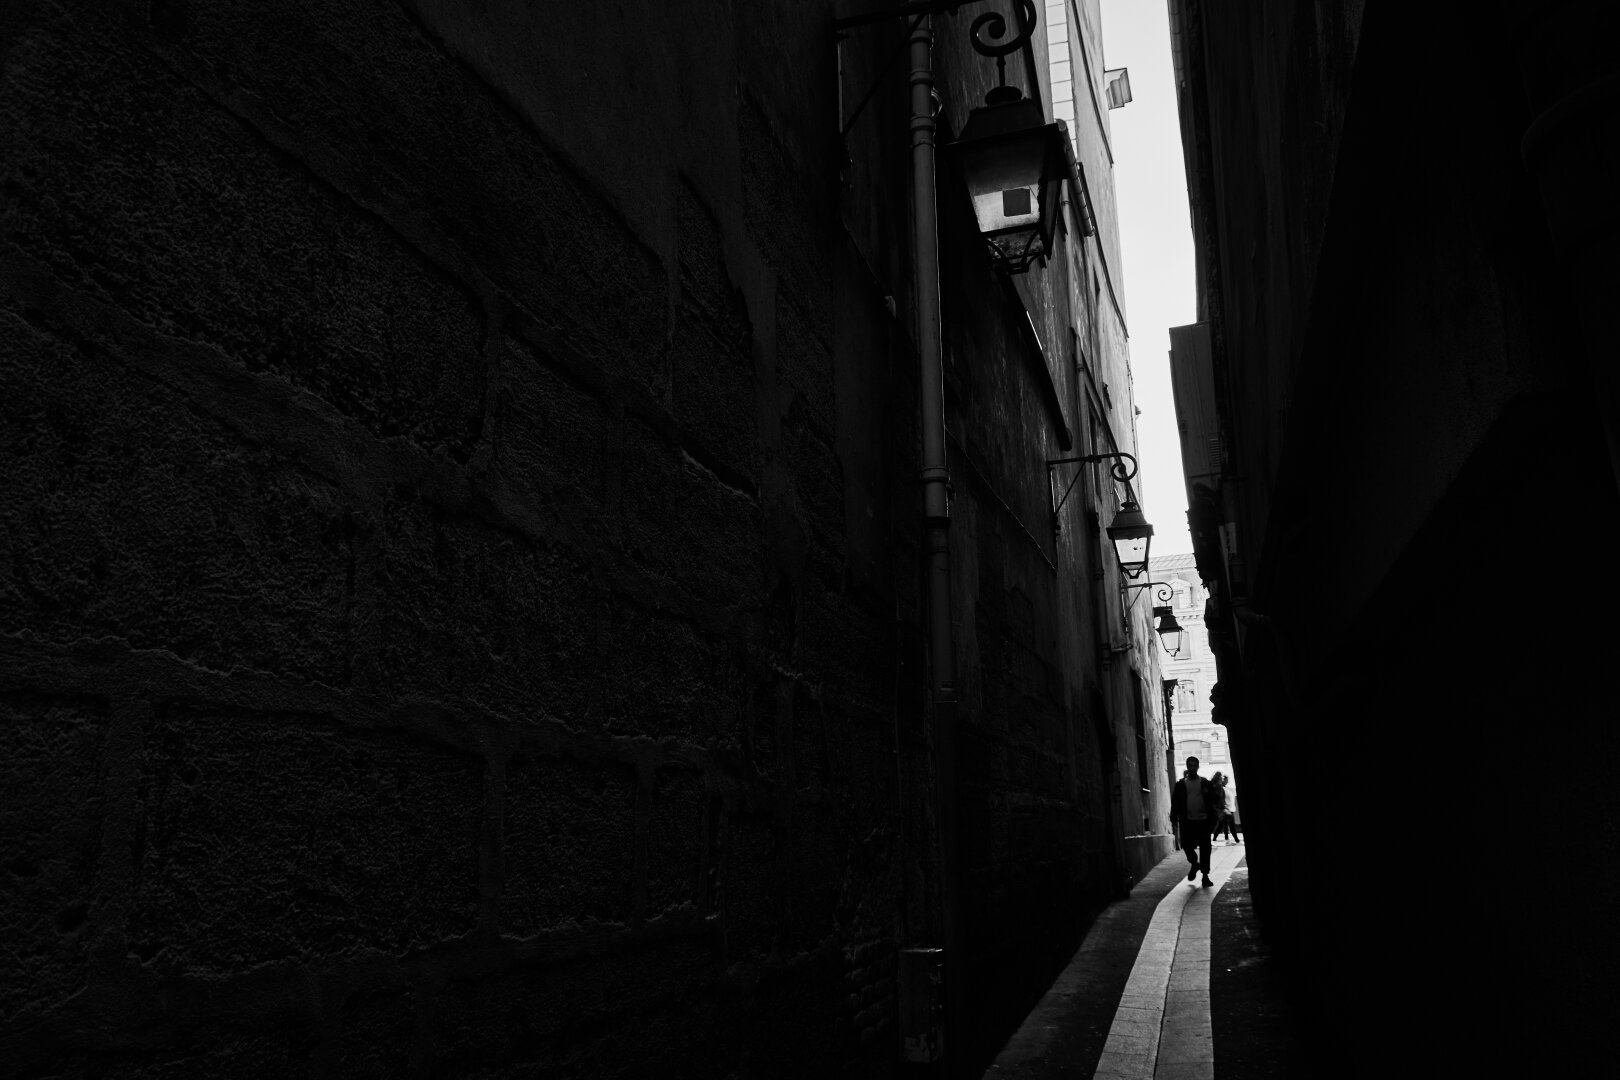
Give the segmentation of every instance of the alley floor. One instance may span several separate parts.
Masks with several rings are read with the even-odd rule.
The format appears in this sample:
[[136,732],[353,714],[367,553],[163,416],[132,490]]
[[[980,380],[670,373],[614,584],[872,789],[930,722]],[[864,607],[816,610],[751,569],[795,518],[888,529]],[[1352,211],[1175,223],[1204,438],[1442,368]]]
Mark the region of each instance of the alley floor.
[[1278,1080],[1300,1074],[1280,975],[1258,933],[1250,904],[1242,844],[1216,845],[1211,859],[1211,888],[1187,880],[1188,862],[1179,851],[1169,856],[1133,889],[1130,897],[1111,905],[1090,929],[1078,951],[985,1074],[986,1080],[1050,1080],[1058,1077],[1109,1080]]

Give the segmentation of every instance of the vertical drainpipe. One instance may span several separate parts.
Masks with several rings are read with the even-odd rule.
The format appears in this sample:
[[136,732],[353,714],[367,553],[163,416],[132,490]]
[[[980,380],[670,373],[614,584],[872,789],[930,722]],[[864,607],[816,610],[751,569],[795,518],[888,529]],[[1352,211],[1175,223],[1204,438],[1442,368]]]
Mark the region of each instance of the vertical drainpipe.
[[931,18],[922,16],[910,36],[911,146],[922,442],[920,478],[923,490],[931,677],[930,692],[935,757],[943,948],[945,952],[945,1053],[948,1075],[960,1054],[962,988],[955,802],[955,690],[949,554],[949,480],[946,456],[935,172],[935,133]]

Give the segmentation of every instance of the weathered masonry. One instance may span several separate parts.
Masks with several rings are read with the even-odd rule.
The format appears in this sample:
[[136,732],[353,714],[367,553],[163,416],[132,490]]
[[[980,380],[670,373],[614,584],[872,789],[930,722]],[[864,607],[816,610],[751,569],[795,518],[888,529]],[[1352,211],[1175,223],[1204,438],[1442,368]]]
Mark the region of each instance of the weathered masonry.
[[[1014,282],[992,271],[957,177],[938,181],[958,717],[944,732],[927,705],[904,71],[883,66],[907,29],[896,19],[843,43],[845,101],[875,83],[871,105],[839,141],[832,3],[576,5],[28,0],[0,17],[0,431],[0,788],[0,1056],[16,1076],[890,1075],[900,1054],[900,953],[939,945],[952,916],[953,1067],[984,1060],[1100,906],[1165,848],[1162,768],[1139,776],[1137,738],[1164,738],[1144,604],[1126,604],[1102,534],[1119,492],[1090,481],[1054,536],[1045,460],[1133,445],[1117,254],[1106,166],[1090,165],[1090,223],[1071,205],[1053,257]],[[964,18],[935,17],[942,141],[982,99],[994,76],[963,42]],[[1040,101],[1050,101],[1045,33],[1008,70]],[[1071,37],[1099,54],[1094,3]],[[960,766],[942,788],[937,753],[948,736]],[[1080,161],[1099,155],[1077,122]],[[961,875],[942,885],[945,844]]]

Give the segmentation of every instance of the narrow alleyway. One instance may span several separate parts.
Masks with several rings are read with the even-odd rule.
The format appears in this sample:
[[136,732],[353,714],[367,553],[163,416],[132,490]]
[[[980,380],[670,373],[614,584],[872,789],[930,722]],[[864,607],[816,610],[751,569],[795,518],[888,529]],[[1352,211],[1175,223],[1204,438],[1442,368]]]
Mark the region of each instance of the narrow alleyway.
[[1282,1080],[1298,1064],[1279,972],[1260,938],[1249,901],[1243,844],[1216,846],[1211,861],[1212,888],[1187,881],[1185,857],[1178,852],[1167,857],[1123,900],[1110,907],[1098,920],[1071,961],[985,1074],[987,1080],[1047,1080],[1059,1077],[1091,1077],[1108,1080]]

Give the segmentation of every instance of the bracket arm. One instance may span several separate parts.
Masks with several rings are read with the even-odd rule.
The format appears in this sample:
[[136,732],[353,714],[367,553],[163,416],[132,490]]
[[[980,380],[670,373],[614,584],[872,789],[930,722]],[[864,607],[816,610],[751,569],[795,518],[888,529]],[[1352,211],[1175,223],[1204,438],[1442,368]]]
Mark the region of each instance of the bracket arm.
[[1078,468],[1064,489],[1061,498],[1057,493],[1055,483],[1055,471],[1057,466],[1067,464],[1087,464],[1111,460],[1110,475],[1118,482],[1128,484],[1137,473],[1137,459],[1129,453],[1115,451],[1106,453],[1051,459],[1045,462],[1048,473],[1053,533],[1057,536],[1061,530],[1060,513],[1081,473]]

